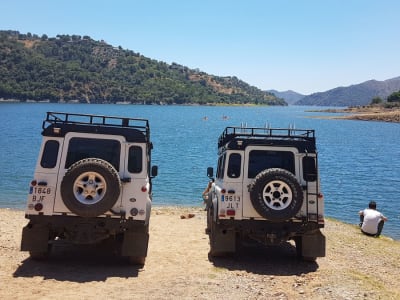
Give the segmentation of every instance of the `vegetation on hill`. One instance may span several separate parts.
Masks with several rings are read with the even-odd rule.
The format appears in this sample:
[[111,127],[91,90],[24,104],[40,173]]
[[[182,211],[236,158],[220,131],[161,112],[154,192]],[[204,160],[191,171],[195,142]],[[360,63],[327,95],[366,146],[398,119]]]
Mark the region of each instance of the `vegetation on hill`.
[[265,92],[242,81],[235,77],[218,77],[174,63],[170,64],[153,60],[133,51],[111,46],[103,41],[96,41],[87,36],[69,35],[60,35],[50,38],[46,35],[40,37],[33,34],[21,34],[16,31],[0,31],[0,98],[7,99],[29,100],[58,102],[71,101],[76,101],[88,103],[113,103],[121,101],[134,103],[163,104],[247,104],[286,105],[285,101],[270,93]]
[[306,96],[295,104],[302,105],[337,106],[356,106],[369,104],[374,97],[386,98],[394,92],[400,90],[400,77],[393,78],[383,81],[370,80],[360,84],[353,85],[346,87],[340,87],[323,92],[316,93]]
[[379,97],[374,97],[371,101],[369,105],[356,106],[352,106],[342,109],[333,109],[321,110],[325,112],[340,113],[348,113],[347,115],[331,117],[327,118],[343,119],[359,120],[372,121],[376,121],[391,122],[400,123],[400,91],[396,91],[398,92],[394,92],[388,96],[386,101]]

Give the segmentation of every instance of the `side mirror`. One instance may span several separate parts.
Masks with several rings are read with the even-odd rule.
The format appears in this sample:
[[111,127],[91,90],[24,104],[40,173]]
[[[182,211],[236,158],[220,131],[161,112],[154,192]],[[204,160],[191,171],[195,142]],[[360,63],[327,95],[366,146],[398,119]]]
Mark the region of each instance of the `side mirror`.
[[151,175],[152,177],[156,177],[158,174],[158,166],[152,166],[151,171]]
[[207,170],[207,176],[210,178],[212,178],[214,173],[213,170],[213,168],[212,167],[208,167]]

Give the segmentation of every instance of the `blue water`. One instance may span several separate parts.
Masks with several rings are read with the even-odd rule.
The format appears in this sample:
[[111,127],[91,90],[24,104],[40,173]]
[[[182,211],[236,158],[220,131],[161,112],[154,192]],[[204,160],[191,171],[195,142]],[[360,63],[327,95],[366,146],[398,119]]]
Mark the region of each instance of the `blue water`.
[[392,123],[339,120],[308,118],[313,116],[332,115],[327,113],[305,112],[310,107],[226,107],[180,106],[102,105],[0,103],[0,207],[24,209],[28,185],[32,177],[41,140],[41,125],[47,111],[73,112],[147,118],[150,122],[152,139],[154,144],[153,163],[159,166],[159,175],[154,181],[154,205],[165,205],[200,206],[202,202],[201,194],[208,181],[205,170],[209,166],[216,168],[217,151],[216,142],[220,134],[226,126],[240,126],[242,122],[250,126],[264,126],[267,122],[272,127],[285,127],[308,128],[316,130],[322,189],[325,196],[325,215],[353,224],[358,223],[358,211],[366,206],[371,199],[377,201],[378,207],[389,219],[384,228],[384,234],[400,240],[400,124]]

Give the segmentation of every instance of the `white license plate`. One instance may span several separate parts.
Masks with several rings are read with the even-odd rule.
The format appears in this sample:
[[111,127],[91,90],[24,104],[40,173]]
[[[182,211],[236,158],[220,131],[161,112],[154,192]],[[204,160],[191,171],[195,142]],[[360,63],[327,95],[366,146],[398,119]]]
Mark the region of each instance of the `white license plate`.
[[46,198],[52,194],[53,188],[51,187],[33,186],[30,187],[30,192],[31,200],[34,202],[41,202],[45,200]]
[[227,202],[240,202],[240,196],[232,195],[222,195],[222,201]]

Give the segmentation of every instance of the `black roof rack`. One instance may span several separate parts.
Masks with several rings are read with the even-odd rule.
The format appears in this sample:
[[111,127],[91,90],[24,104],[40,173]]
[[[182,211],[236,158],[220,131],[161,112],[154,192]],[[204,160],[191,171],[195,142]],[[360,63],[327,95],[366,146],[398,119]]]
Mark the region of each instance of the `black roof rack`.
[[42,125],[44,135],[53,135],[54,130],[53,128],[59,127],[63,133],[57,133],[63,135],[67,132],[71,131],[75,131],[99,133],[109,133],[116,134],[117,131],[122,132],[127,136],[132,136],[132,138],[142,136],[148,142],[150,138],[150,130],[149,123],[147,119],[134,118],[111,116],[88,114],[57,112],[47,112],[47,116]]
[[270,128],[248,127],[227,127],[223,132],[219,138],[218,143],[218,148],[222,147],[234,139],[255,140],[291,140],[300,141],[311,142],[315,144],[315,130],[308,129],[280,128]]

